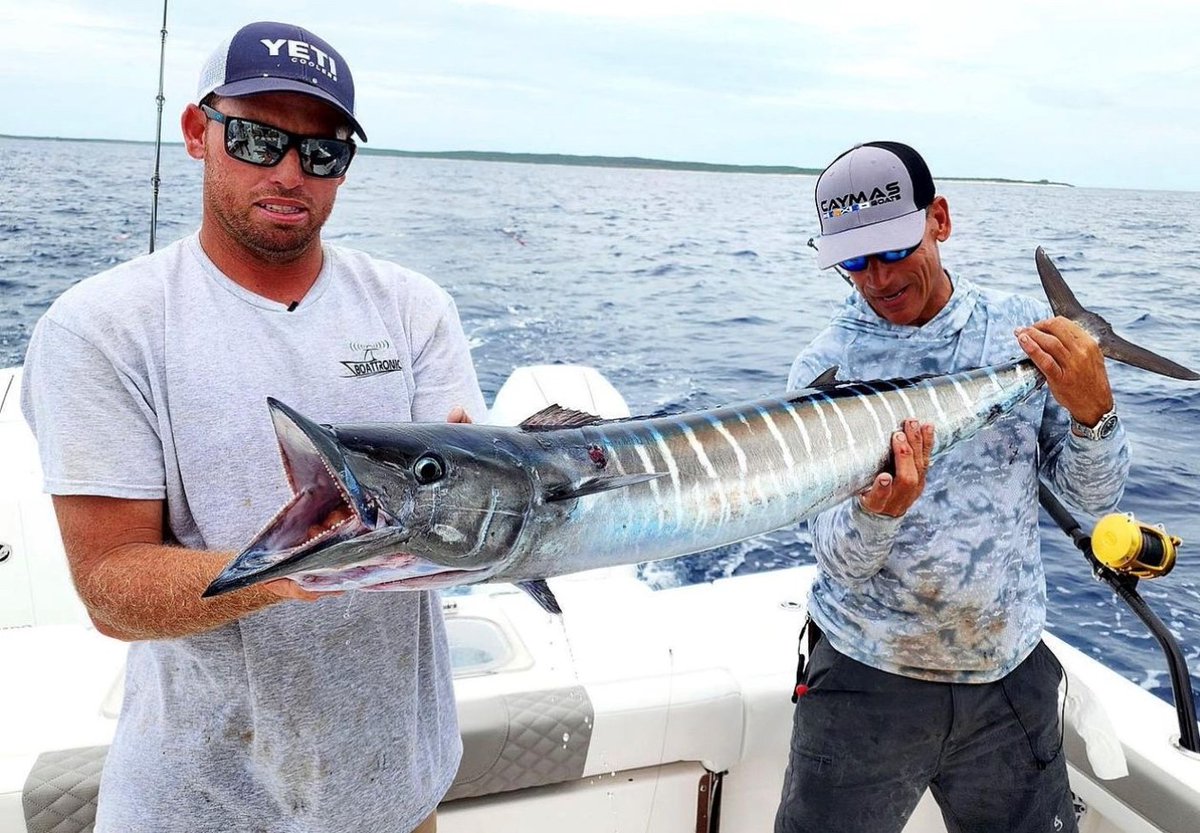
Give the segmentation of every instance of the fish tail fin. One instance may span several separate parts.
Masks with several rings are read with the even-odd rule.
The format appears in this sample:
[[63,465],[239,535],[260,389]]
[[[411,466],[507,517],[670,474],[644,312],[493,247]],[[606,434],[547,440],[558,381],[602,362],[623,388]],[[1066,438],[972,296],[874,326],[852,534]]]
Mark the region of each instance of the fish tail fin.
[[1081,305],[1043,248],[1039,246],[1035,253],[1035,259],[1043,287],[1054,313],[1076,322],[1097,339],[1102,353],[1108,358],[1164,376],[1191,381],[1200,380],[1200,374],[1171,360],[1133,343],[1116,334],[1105,319]]

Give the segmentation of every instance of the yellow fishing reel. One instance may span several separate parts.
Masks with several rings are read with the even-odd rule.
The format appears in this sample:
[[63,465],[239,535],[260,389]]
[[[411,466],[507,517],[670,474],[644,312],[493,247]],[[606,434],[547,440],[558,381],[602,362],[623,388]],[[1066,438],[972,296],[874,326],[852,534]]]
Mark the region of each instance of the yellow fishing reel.
[[1166,575],[1175,565],[1177,548],[1183,543],[1181,539],[1168,534],[1161,525],[1153,526],[1136,520],[1132,514],[1113,514],[1103,516],[1094,527],[1091,539],[1093,553],[1097,560],[1114,571],[1143,578],[1157,578]]

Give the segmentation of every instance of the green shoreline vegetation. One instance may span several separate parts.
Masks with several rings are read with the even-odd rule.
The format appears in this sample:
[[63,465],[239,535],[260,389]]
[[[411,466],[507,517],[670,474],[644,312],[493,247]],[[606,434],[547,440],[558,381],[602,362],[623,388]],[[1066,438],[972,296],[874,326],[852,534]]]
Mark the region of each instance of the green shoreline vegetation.
[[[362,155],[434,159],[598,167],[753,174],[818,175],[823,169],[782,165],[740,165],[666,160],[638,157],[616,157],[584,155],[494,152],[484,151],[411,151],[360,147],[358,153]],[[955,177],[945,176],[937,179],[948,181],[1075,187],[1070,184],[1046,179],[1029,180],[993,177]],[[152,141],[32,136],[0,134],[0,139],[15,139],[45,141],[153,145]],[[163,142],[164,146],[182,146],[181,142]]]

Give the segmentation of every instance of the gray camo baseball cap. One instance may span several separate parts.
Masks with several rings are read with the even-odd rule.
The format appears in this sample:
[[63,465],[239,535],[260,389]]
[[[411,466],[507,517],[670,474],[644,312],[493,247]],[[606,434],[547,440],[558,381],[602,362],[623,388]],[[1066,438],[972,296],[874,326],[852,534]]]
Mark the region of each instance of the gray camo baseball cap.
[[821,227],[818,266],[823,269],[847,259],[878,252],[908,248],[920,242],[925,230],[925,208],[931,204],[935,195],[933,179],[925,162],[913,148],[898,142],[878,141],[857,145],[836,158],[817,179],[815,200]]

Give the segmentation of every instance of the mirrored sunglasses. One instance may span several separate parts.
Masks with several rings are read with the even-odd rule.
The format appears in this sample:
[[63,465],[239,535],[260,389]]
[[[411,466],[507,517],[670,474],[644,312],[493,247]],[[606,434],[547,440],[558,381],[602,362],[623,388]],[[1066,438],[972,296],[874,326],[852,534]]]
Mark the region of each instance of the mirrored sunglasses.
[[920,247],[920,241],[916,245],[903,249],[884,251],[872,254],[860,256],[841,261],[837,264],[843,269],[851,273],[864,271],[868,266],[871,258],[876,258],[884,264],[894,264],[907,258]]
[[320,178],[337,178],[345,174],[355,154],[356,146],[352,141],[333,138],[306,136],[292,133],[270,125],[224,114],[203,103],[200,108],[210,120],[224,125],[225,149],[228,155],[240,161],[259,166],[270,167],[280,164],[290,147],[296,147],[301,169],[307,175]]

